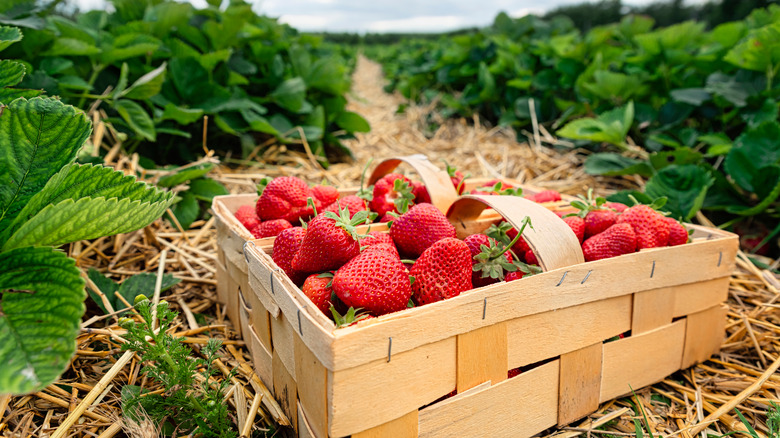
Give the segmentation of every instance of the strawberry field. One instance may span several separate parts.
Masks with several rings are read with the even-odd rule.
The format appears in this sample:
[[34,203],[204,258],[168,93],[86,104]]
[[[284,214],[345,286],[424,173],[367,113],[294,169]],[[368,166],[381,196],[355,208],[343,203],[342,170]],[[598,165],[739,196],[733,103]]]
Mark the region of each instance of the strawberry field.
[[[745,19],[712,27],[694,21],[663,27],[640,15],[581,33],[569,19],[497,16],[490,27],[434,38],[392,38],[380,46],[335,44],[256,13],[248,2],[209,2],[202,8],[166,0],[115,0],[110,11],[73,12],[15,2],[0,5],[0,267],[0,432],[5,436],[206,436],[575,436],[598,433],[620,436],[779,436],[776,371],[780,365],[778,296],[780,248],[780,80],[780,6],[756,9]],[[370,404],[354,396],[372,393]]]

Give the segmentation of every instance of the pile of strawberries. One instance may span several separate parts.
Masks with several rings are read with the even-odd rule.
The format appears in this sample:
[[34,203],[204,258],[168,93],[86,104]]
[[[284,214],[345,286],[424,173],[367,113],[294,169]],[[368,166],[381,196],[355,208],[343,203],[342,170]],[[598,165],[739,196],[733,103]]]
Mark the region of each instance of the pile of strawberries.
[[[399,174],[389,174],[377,181],[374,186],[340,198],[336,188],[320,185],[311,187],[296,177],[277,177],[263,186],[256,205],[241,206],[235,216],[257,238],[275,236],[272,259],[319,309],[340,325],[454,297],[468,290],[541,272],[536,255],[521,235],[525,227],[533,227],[527,217],[517,230],[508,221],[494,224],[484,232],[458,240],[454,227],[443,213],[430,203],[430,198],[424,186]],[[558,213],[579,238],[586,261],[598,260],[649,248],[682,244],[688,241],[688,232],[679,222],[665,217],[651,206],[638,204],[632,207],[595,198],[590,191],[587,196],[571,203],[576,210]],[[496,195],[520,195],[522,190],[497,180],[475,189],[471,193]],[[561,194],[550,190],[525,197],[540,203],[561,201]],[[358,226],[369,224],[377,219],[388,223],[389,232],[369,231],[359,234]],[[453,186],[462,193],[464,176],[455,170],[451,175]]]

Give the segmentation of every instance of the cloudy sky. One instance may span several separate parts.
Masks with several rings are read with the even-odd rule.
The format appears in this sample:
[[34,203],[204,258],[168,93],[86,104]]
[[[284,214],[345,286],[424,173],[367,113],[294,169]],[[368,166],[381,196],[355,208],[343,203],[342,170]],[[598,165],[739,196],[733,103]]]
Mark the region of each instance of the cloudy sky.
[[[437,32],[475,26],[484,26],[490,24],[498,12],[505,11],[511,16],[517,17],[531,13],[540,13],[560,5],[580,3],[584,0],[452,0],[446,1],[412,0],[248,0],[253,2],[258,13],[281,18],[279,20],[303,31],[360,32]],[[104,7],[106,0],[73,0],[83,9],[98,8]],[[623,0],[624,4],[647,4],[652,0]],[[189,0],[198,7],[205,4],[205,0]]]

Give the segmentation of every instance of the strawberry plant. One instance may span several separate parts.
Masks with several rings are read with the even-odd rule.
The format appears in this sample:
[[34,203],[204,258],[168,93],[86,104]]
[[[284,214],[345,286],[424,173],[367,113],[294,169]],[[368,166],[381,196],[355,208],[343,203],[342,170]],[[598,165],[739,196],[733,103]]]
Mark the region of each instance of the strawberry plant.
[[[133,231],[147,225],[162,214],[172,201],[172,196],[122,173],[100,166],[75,164],[76,155],[91,132],[90,122],[82,112],[55,99],[36,97],[30,99],[19,97],[0,106],[0,252],[0,337],[3,341],[0,346],[0,393],[20,394],[36,391],[50,384],[65,370],[76,347],[75,342],[84,308],[84,282],[74,261],[57,248],[70,242]],[[18,66],[17,61],[5,65]]]

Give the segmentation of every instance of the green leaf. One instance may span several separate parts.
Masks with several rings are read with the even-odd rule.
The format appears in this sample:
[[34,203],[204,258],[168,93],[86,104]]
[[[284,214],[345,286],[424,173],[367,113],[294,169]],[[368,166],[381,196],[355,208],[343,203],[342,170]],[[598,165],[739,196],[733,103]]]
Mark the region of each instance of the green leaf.
[[[119,286],[113,281],[94,268],[90,268],[87,273],[89,278],[102,294],[106,296],[109,302],[113,305],[114,301],[114,292],[116,292]],[[103,301],[97,293],[88,287],[87,292],[90,297],[104,313],[108,313],[108,310],[104,306]]]
[[617,108],[599,115],[596,119],[590,118],[577,119],[566,124],[564,127],[557,131],[557,135],[573,139],[588,140],[596,142],[605,142],[620,146],[623,145],[626,136],[633,122],[634,114],[634,107],[633,102],[629,102],[625,107]]
[[136,100],[145,100],[159,94],[165,79],[165,75],[167,65],[164,61],[159,67],[142,76],[129,87],[121,93],[120,97],[125,97]]
[[76,338],[79,332],[81,318],[84,312],[84,283],[74,261],[61,252],[45,247],[26,247],[0,253],[0,312],[0,364],[0,394],[24,394],[37,391],[51,384],[68,366],[76,348]]
[[156,141],[156,134],[154,124],[151,118],[144,108],[137,103],[131,100],[123,99],[114,102],[114,107],[119,114],[138,135],[150,141]]
[[100,57],[102,63],[107,64],[112,64],[118,61],[127,60],[152,54],[161,47],[162,42],[150,35],[134,32],[119,35],[115,38],[111,47],[106,48]]
[[752,35],[745,39],[739,44],[731,48],[724,58],[724,60],[738,67],[750,70],[758,71],[764,73],[771,69],[776,69],[780,61],[780,22],[776,22],[754,31]]
[[168,102],[164,108],[163,114],[160,119],[163,120],[173,120],[182,125],[188,125],[200,119],[204,114],[203,110],[196,108],[192,109],[188,108],[184,108]]
[[614,153],[598,153],[590,155],[586,160],[584,167],[585,172],[589,174],[596,175],[614,176],[638,174],[645,177],[649,177],[653,174],[654,170],[647,162],[633,159]]
[[22,63],[10,60],[2,60],[0,63],[0,88],[7,87],[11,87],[17,85],[21,81],[25,74],[25,68]]
[[213,169],[215,165],[212,163],[205,163],[194,166],[188,167],[170,175],[166,175],[158,180],[157,185],[163,187],[173,187],[177,185],[182,184],[188,181],[197,179],[205,175]]
[[756,127],[746,131],[735,140],[734,145],[726,157],[724,164],[725,170],[738,185],[749,192],[756,192],[752,182],[753,177],[761,167],[780,161],[780,125],[775,121],[763,123]]
[[193,194],[188,191],[181,193],[181,198],[179,202],[173,205],[172,210],[177,220],[184,230],[188,229],[191,225],[197,219],[200,212],[198,201],[194,194]]
[[733,104],[738,107],[744,107],[747,103],[747,99],[751,94],[752,88],[746,84],[739,82],[733,77],[717,72],[710,75],[707,79],[706,89],[707,91],[722,97]]
[[4,26],[0,26],[0,51],[5,49],[14,43],[22,40],[22,34],[20,30],[16,27]]
[[640,203],[648,205],[653,203],[655,200],[648,195],[640,191],[634,190],[623,190],[625,191],[620,191],[606,197],[607,200],[613,202],[619,202],[624,204],[630,206],[634,205],[634,201],[631,199],[632,197]]
[[203,102],[205,99],[203,95],[203,86],[211,82],[208,72],[194,58],[181,58],[175,57],[170,59],[169,70],[173,84],[185,103],[190,103]]
[[229,191],[222,184],[211,178],[198,178],[191,181],[189,190],[197,199],[202,201],[211,202],[215,196],[228,195]]
[[714,181],[708,171],[694,164],[672,165],[664,168],[648,180],[645,190],[646,194],[653,198],[667,197],[667,202],[663,208],[677,218],[681,218],[685,221],[689,221],[702,207],[707,191]]
[[763,212],[773,204],[780,196],[780,166],[774,165],[761,167],[753,177],[752,184],[756,189],[756,193],[759,198],[759,202],[753,206],[733,205],[726,208],[728,212],[744,216],[752,216],[757,215]]
[[710,94],[705,88],[687,88],[683,89],[677,89],[670,91],[671,98],[677,101],[690,104],[695,106],[699,106],[706,101],[712,99]]
[[756,109],[747,109],[741,112],[741,116],[748,124],[752,128],[757,126],[765,122],[770,122],[778,119],[778,102],[771,98],[765,99],[760,107]]
[[[118,293],[128,302],[133,304],[136,296],[143,294],[149,297],[153,296],[156,283],[157,275],[150,273],[142,273],[131,276],[118,286]],[[161,291],[165,291],[182,280],[174,277],[170,274],[164,274],[162,278]],[[112,294],[110,298],[116,311],[127,306],[123,302]]]
[[298,77],[294,77],[296,78],[288,79],[281,84],[269,95],[277,105],[292,112],[298,112],[302,109],[306,95],[306,85],[302,78]]
[[100,53],[100,49],[93,44],[91,44],[82,40],[71,38],[56,38],[52,46],[47,51],[43,53],[46,56],[86,56]]
[[29,100],[23,99],[15,100],[0,113],[0,169],[4,169],[0,174],[0,230],[6,229],[30,199],[43,189],[49,179],[58,172],[61,168],[75,159],[77,153],[90,133],[90,123],[84,113],[64,104],[58,100],[47,98],[34,98]]
[[346,111],[339,114],[336,120],[336,124],[341,128],[351,133],[356,132],[370,132],[370,125],[363,117],[356,113],[350,111]]
[[113,98],[116,99],[121,96],[121,95],[125,90],[127,86],[128,80],[129,71],[129,67],[127,63],[123,62],[120,68],[120,75],[113,93]]

